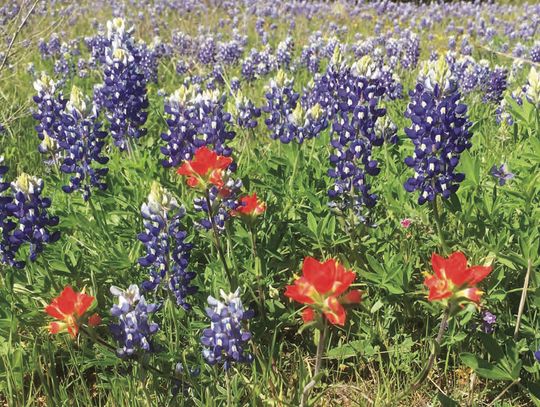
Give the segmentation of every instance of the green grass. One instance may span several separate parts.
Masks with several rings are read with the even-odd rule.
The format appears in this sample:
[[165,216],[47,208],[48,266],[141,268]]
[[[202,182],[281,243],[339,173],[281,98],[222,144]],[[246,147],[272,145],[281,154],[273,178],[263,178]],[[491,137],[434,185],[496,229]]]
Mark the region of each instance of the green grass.
[[[499,357],[493,354],[493,343],[472,326],[480,314],[470,305],[450,321],[435,368],[423,386],[398,403],[394,398],[412,385],[428,359],[442,309],[426,301],[422,272],[430,271],[430,254],[441,250],[429,206],[417,206],[415,195],[406,193],[402,185],[411,172],[402,161],[412,147],[403,130],[410,122],[403,116],[408,99],[387,102],[388,115],[398,126],[400,143],[375,149],[382,173],[371,182],[380,199],[371,216],[378,226],[372,229],[360,224],[348,229],[345,220],[329,211],[327,191],[332,181],[327,177],[330,132],[301,145],[273,142],[262,122],[253,134],[239,131],[231,144],[245,192],[256,191],[269,207],[256,228],[266,299],[266,320],[257,315],[250,323],[254,364],[235,366],[228,374],[203,362],[199,338],[209,321],[204,311],[207,296],[229,288],[210,235],[193,227],[200,214],[193,211],[193,193],[173,171],[160,165],[160,134],[166,130],[159,88],[170,94],[183,82],[168,60],[159,66],[159,86],[151,85],[148,132],[130,156],[111,147],[107,192],[95,192],[88,204],[76,193],[69,195],[61,191],[65,176],[43,164],[37,149],[39,143],[31,114],[32,78],[24,69],[32,61],[38,70],[53,71],[50,61],[42,62],[35,44],[30,49],[16,48],[15,67],[0,72],[0,123],[6,124],[6,134],[0,137],[0,151],[10,166],[10,178],[24,171],[45,179],[44,195],[52,197],[52,212],[60,217],[61,238],[22,271],[0,266],[0,401],[9,406],[138,406],[299,405],[302,390],[312,377],[315,349],[312,329],[301,330],[300,308],[283,297],[284,288],[301,270],[302,259],[309,254],[320,259],[335,257],[358,273],[355,286],[366,292],[361,306],[349,311],[346,327],[332,329],[326,345],[324,372],[310,398],[315,405],[455,405],[484,406],[504,391],[512,380],[489,378],[467,367],[459,356],[467,351],[490,362],[521,360],[520,381],[507,390],[495,406],[524,406],[533,404],[534,384],[540,382],[540,370],[531,353],[540,346],[540,304],[538,244],[540,212],[540,130],[530,105],[518,109],[515,127],[498,126],[495,119],[496,106],[482,103],[479,94],[466,98],[474,133],[472,150],[463,154],[459,169],[467,174],[456,196],[443,204],[443,232],[453,250],[463,250],[474,265],[493,258],[494,271],[481,287],[486,291],[482,305],[498,316],[494,339],[501,347]],[[136,264],[144,249],[135,236],[144,229],[139,210],[155,180],[173,192],[188,210],[183,224],[194,247],[190,263],[199,291],[191,300],[195,308],[187,313],[167,301],[157,315],[161,328],[155,339],[163,348],[162,352],[138,361],[122,361],[110,350],[81,335],[75,342],[67,335],[50,336],[46,329],[49,319],[42,310],[66,283],[95,295],[104,323],[96,332],[110,341],[107,326],[112,299],[108,287],[141,283],[147,273]],[[248,229],[237,219],[230,224],[224,237],[227,260],[237,275],[244,303],[257,308],[256,277]],[[167,40],[173,27],[194,34],[200,22],[215,28],[222,13],[176,14],[165,16],[162,36]],[[190,366],[201,366],[201,375],[188,381],[177,396],[173,396],[171,379],[157,376],[144,365],[150,363],[168,374],[179,360]],[[534,266],[520,336],[514,341],[513,331],[528,259]],[[322,16],[309,21],[300,17],[293,32],[298,55],[310,32],[321,27]],[[47,36],[58,19],[51,16],[45,19],[37,18],[21,32],[20,37]],[[354,32],[372,33],[373,23],[348,18],[344,12],[332,17],[351,28],[343,40],[353,41]],[[94,33],[87,15],[63,27],[66,40]],[[501,188],[488,173],[492,165],[506,162],[517,177]],[[242,88],[245,95],[260,104],[264,99],[264,86],[271,78],[264,78]],[[86,79],[72,80],[90,96],[93,84],[101,81],[98,71]],[[311,80],[310,75],[302,69],[294,74],[297,92]],[[288,21],[280,21],[271,42],[273,46],[287,34]],[[254,17],[247,17],[250,46],[261,47],[254,29]],[[434,49],[443,49],[446,43],[443,24],[435,31]],[[416,73],[399,72],[406,91],[414,85]],[[136,39],[151,31],[149,18],[135,28]],[[99,10],[94,17],[104,24],[110,16],[109,10]],[[398,224],[404,217],[413,219],[412,227],[405,230]],[[525,82],[525,72],[510,85],[511,90]],[[239,66],[226,72],[226,80],[239,75]],[[489,54],[492,63],[511,63]],[[477,49],[475,57],[489,56]],[[531,117],[517,118],[531,110]],[[423,60],[430,50],[423,47]]]

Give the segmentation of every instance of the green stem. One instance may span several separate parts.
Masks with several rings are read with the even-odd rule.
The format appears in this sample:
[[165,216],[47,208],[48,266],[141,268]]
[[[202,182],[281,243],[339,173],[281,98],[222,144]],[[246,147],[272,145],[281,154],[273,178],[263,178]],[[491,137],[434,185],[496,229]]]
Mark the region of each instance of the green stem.
[[319,330],[320,334],[319,339],[317,346],[315,365],[315,367],[312,380],[305,386],[302,393],[300,406],[303,407],[305,406],[308,400],[309,395],[312,389],[315,385],[318,379],[318,375],[320,371],[322,363],[322,358],[324,352],[328,326],[326,321],[323,316],[323,327]]
[[414,384],[410,386],[407,390],[392,401],[391,405],[397,405],[397,402],[405,397],[411,393],[419,389],[428,377],[431,370],[434,364],[436,358],[440,351],[440,346],[446,327],[447,327],[450,314],[450,309],[448,306],[444,311],[439,328],[439,330],[435,340],[435,345],[425,366],[425,367],[420,374]]
[[227,406],[230,407],[232,406],[232,397],[230,380],[229,371],[225,372],[226,385],[227,397]]
[[253,229],[253,225],[249,225],[249,229],[251,240],[252,254],[255,270],[257,280],[259,299],[259,306],[263,320],[267,319],[266,318],[265,305],[265,294],[262,282],[262,273],[259,256],[258,256],[256,240],[256,235]]
[[432,202],[433,216],[435,221],[437,233],[439,237],[444,253],[446,254],[449,252],[449,248],[445,238],[444,235],[442,228],[442,220],[439,213],[438,206],[438,200],[436,195],[435,198]]
[[[180,378],[162,371],[162,370],[139,359],[127,359],[125,360],[140,364],[142,367],[156,374],[157,376],[168,379],[183,382],[185,378]],[[116,355],[116,348],[111,344],[102,338],[89,332],[83,327],[79,327],[79,332],[85,334],[89,339],[115,353]]]
[[210,198],[209,190],[206,190],[206,201],[208,208],[208,212],[209,220],[211,223],[214,239],[214,243],[218,253],[218,255],[224,267],[226,274],[228,280],[230,285],[230,289],[233,290],[234,288],[233,279],[229,268],[222,248],[218,230],[216,225],[214,221],[213,214],[212,206]]

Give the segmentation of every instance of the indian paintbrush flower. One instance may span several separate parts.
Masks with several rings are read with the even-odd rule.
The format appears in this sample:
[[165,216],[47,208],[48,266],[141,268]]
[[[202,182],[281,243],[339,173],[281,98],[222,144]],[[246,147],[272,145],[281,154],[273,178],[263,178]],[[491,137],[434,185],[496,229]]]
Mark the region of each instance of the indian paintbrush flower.
[[359,290],[352,290],[347,293],[345,293],[355,279],[355,274],[352,270],[348,270],[334,259],[330,259],[322,263],[311,257],[306,257],[303,263],[303,275],[294,281],[294,284],[286,287],[285,296],[286,296],[309,307],[303,311],[302,316],[305,323],[310,322],[318,315],[322,313],[331,324],[338,325],[344,325],[346,318],[345,304],[357,304],[361,302],[362,294]]
[[187,177],[187,183],[190,187],[206,189],[209,185],[213,185],[221,189],[225,184],[223,177],[223,172],[229,167],[233,160],[229,157],[221,156],[204,146],[199,148],[195,153],[192,160],[187,160],[178,168],[177,173]]
[[[74,339],[78,334],[80,325],[82,324],[86,313],[92,305],[95,298],[82,292],[75,292],[70,286],[66,286],[59,296],[53,299],[51,303],[44,308],[47,314],[60,321],[51,322],[49,325],[49,333],[56,334],[63,332],[68,332]],[[87,321],[88,325],[93,326],[99,325],[101,320],[97,314],[93,314]]]
[[492,266],[467,266],[467,259],[463,253],[459,252],[454,252],[448,258],[444,258],[433,252],[431,263],[434,271],[433,276],[426,272],[424,283],[429,290],[428,301],[440,301],[446,304],[451,303],[460,303],[464,301],[471,301],[478,304],[483,293],[475,286],[480,282],[486,278],[492,270]]

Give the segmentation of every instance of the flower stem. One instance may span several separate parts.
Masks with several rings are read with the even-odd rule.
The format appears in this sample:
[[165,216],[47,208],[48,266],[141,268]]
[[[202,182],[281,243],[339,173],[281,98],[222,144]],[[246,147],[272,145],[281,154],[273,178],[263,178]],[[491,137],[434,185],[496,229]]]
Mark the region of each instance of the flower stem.
[[251,224],[250,224],[249,229],[251,239],[252,253],[257,281],[259,298],[259,305],[261,313],[263,320],[266,319],[265,308],[265,295],[262,282],[262,273],[259,256],[258,256],[256,240],[256,235]]
[[442,228],[442,220],[439,213],[438,206],[438,200],[436,195],[435,198],[432,202],[433,216],[435,221],[437,233],[439,237],[444,253],[447,254],[449,251],[448,245],[444,236],[444,234]]
[[[126,359],[132,362],[140,364],[144,368],[152,372],[158,376],[167,379],[183,382],[186,378],[181,378],[167,373],[154,366],[147,363],[139,359]],[[79,331],[86,335],[89,339],[115,353],[116,355],[116,349],[113,345],[109,343],[104,339],[87,331],[84,327],[79,327]]]
[[214,221],[211,201],[210,198],[209,190],[206,190],[206,201],[208,208],[208,216],[211,223],[212,228],[214,237],[214,243],[221,261],[224,267],[226,274],[228,280],[230,285],[231,290],[234,288],[233,279],[225,257],[219,236],[218,230],[216,225]]
[[435,340],[435,345],[425,366],[415,382],[403,393],[396,399],[392,400],[392,405],[397,405],[396,403],[411,393],[419,389],[428,377],[429,374],[434,364],[436,358],[440,351],[440,346],[446,328],[448,324],[448,320],[450,315],[450,307],[447,307],[444,312],[440,324],[438,333]]
[[531,258],[528,259],[528,264],[521,295],[518,311],[516,323],[514,333],[514,339],[518,339],[519,330],[522,316],[527,296],[528,289],[532,265]]
[[315,386],[322,363],[322,358],[325,347],[326,338],[327,332],[328,327],[326,321],[323,316],[323,328],[319,330],[320,335],[317,347],[315,365],[315,367],[312,380],[306,384],[302,393],[301,401],[300,406],[303,407],[305,406],[308,400],[309,394],[314,386]]

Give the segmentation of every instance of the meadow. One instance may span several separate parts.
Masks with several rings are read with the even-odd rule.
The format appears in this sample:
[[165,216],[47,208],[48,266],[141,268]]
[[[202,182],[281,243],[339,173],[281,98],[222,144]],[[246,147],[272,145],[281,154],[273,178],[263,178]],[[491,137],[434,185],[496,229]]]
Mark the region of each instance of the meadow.
[[46,1],[20,0],[0,5],[0,404],[13,406],[540,406],[540,2],[506,2],[403,3],[387,1],[360,2],[150,0]]

